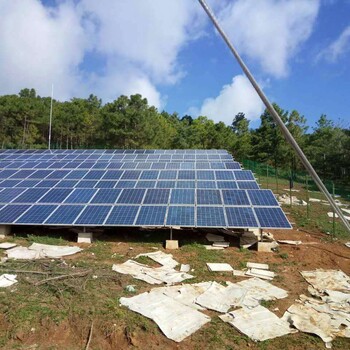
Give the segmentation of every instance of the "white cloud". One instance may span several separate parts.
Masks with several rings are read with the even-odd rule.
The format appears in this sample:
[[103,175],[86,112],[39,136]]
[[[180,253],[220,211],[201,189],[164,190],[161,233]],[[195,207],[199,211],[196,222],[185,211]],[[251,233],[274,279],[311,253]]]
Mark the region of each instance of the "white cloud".
[[350,50],[350,26],[349,26],[344,29],[344,30],[336,40],[332,43],[325,49],[318,54],[317,59],[317,60],[324,59],[330,62],[335,62],[343,55],[348,51]]
[[52,82],[54,82],[56,94],[63,98],[71,97],[79,82],[79,76],[77,67],[84,57],[84,51],[90,47],[74,7],[71,3],[60,4],[57,8],[49,10],[45,8],[36,0],[0,0],[0,12],[2,16],[0,23],[0,94],[15,93],[25,87],[33,87],[43,94],[49,94]]
[[[224,86],[217,97],[213,98],[209,98],[204,101],[199,111],[199,115],[207,116],[217,122],[222,121],[229,125],[231,124],[234,117],[237,113],[241,112],[245,113],[246,117],[251,120],[258,119],[264,108],[262,102],[246,77],[242,75],[238,75],[232,78],[232,84]],[[193,108],[191,111],[195,111]]]
[[[55,7],[46,7],[38,0],[0,0],[0,11],[2,18],[0,25],[0,94],[17,92],[24,87],[33,87],[42,95],[49,95],[52,81],[55,86],[55,98],[66,99],[76,96],[85,96],[91,92],[100,96],[105,102],[122,94],[142,93],[154,106],[161,107],[163,99],[158,90],[159,85],[174,84],[185,74],[178,63],[178,54],[189,41],[197,38],[204,22],[202,17],[197,17],[200,9],[195,2],[184,0],[125,0],[121,1],[109,0],[83,0],[75,1],[71,0],[59,1]],[[97,56],[103,64],[95,68],[94,63]]]
[[237,0],[229,4],[219,12],[218,17],[224,29],[237,47],[239,52],[258,62],[266,73],[271,74],[276,77],[285,77],[288,73],[288,62],[298,51],[302,43],[308,39],[312,31],[318,12],[320,4],[320,0],[266,0],[262,1],[250,0]]

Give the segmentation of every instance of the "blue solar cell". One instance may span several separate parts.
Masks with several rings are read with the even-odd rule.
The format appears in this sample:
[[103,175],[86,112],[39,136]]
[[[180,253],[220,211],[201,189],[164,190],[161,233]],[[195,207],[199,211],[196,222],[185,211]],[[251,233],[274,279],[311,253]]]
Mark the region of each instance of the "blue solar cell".
[[141,173],[141,171],[131,170],[125,170],[121,178],[123,180],[136,180],[140,177]]
[[211,167],[210,168],[210,163],[208,162],[199,162],[195,163],[196,170],[197,169],[210,169]]
[[197,167],[195,167],[195,163],[192,161],[190,160],[186,160],[185,158],[185,162],[181,163],[180,164],[180,169],[187,170],[193,170]]
[[98,182],[95,186],[95,188],[114,188],[115,184],[116,186],[116,181],[108,180],[102,180]]
[[242,170],[240,171],[234,171],[234,174],[237,180],[255,180],[253,173],[249,170]]
[[96,189],[91,189],[83,188],[85,189],[79,188],[75,189],[74,189],[72,193],[64,200],[64,203],[68,203],[70,204],[77,203],[82,204],[89,203],[91,199],[97,191]]
[[259,189],[259,187],[256,181],[237,181],[237,185],[239,189]]
[[252,208],[228,207],[225,208],[228,222],[228,226],[233,227],[257,227],[259,226],[255,218]]
[[239,163],[237,162],[226,162],[225,165],[226,169],[241,169],[241,167]]
[[64,167],[67,163],[68,162],[56,162],[52,163],[49,167],[51,169],[60,169]]
[[64,178],[67,179],[72,179],[81,180],[87,173],[87,171],[85,170],[73,170]]
[[125,181],[121,180],[116,184],[115,188],[135,188],[136,184],[136,181]]
[[0,223],[5,224],[11,224],[20,216],[31,206],[29,205],[6,205],[0,212]]
[[228,181],[236,179],[234,177],[233,171],[229,171],[225,170],[227,171],[215,171],[216,179],[219,180],[224,180]]
[[119,204],[141,204],[144,194],[146,190],[144,189],[124,189],[120,195],[117,202]]
[[49,190],[49,191],[44,197],[40,199],[39,203],[62,203],[65,198],[72,192],[72,189],[67,189],[56,188]]
[[197,188],[202,189],[216,189],[216,182],[214,181],[197,181]]
[[224,163],[218,162],[211,162],[210,165],[211,169],[225,169],[225,167]]
[[84,206],[80,205],[60,205],[57,209],[45,222],[45,224],[55,224],[68,225],[73,224],[80,212],[83,210]]
[[38,201],[43,195],[49,191],[49,189],[47,188],[29,188],[23,193],[11,202],[16,203],[34,203]]
[[177,178],[177,171],[175,170],[162,170],[164,171],[160,171],[159,178],[159,179],[164,180],[173,180]]
[[30,209],[23,214],[20,218],[16,220],[16,223],[29,224],[39,224],[43,223],[46,219],[57,207],[56,205],[33,205]]
[[99,189],[97,193],[93,198],[90,203],[101,204],[105,203],[112,204],[116,203],[118,197],[122,190],[120,189]]
[[24,162],[24,163],[21,167],[21,169],[30,169],[34,168],[37,164],[36,162],[32,161],[30,162]]
[[144,181],[138,181],[136,185],[136,188],[155,188],[156,182],[157,181],[142,180]]
[[78,188],[94,188],[98,182],[97,180],[82,180],[78,182],[75,187]]
[[155,180],[157,179],[159,175],[159,171],[153,170],[146,170],[144,171],[143,171],[140,177],[141,180]]
[[176,184],[176,188],[195,188],[196,184],[196,182],[194,181],[177,181]]
[[14,187],[21,182],[23,181],[21,180],[5,180],[0,183],[0,187],[6,187],[10,188]]
[[195,171],[187,170],[180,170],[178,173],[178,179],[181,180],[195,180],[196,176],[196,175]]
[[3,170],[1,171],[0,172],[0,179],[6,179],[8,178],[17,172],[17,170]]
[[190,204],[194,205],[195,203],[195,190],[191,189],[172,189],[171,194],[171,198],[170,203],[173,204]]
[[38,179],[42,180],[43,179],[47,176],[52,173],[52,170],[37,170],[37,171],[33,173],[34,174],[28,176],[28,179]]
[[36,186],[34,187],[50,188],[54,187],[55,186],[56,186],[59,181],[60,180],[43,180],[39,182],[38,182]]
[[154,162],[156,163],[152,163],[151,169],[165,169],[166,167],[166,163]]
[[236,189],[238,188],[237,183],[236,181],[217,181],[217,183],[216,183],[218,188],[221,189]]
[[164,224],[167,207],[165,206],[143,206],[141,208],[137,218],[136,225],[147,226],[145,225],[158,226],[163,226]]
[[123,174],[123,170],[107,170],[102,179],[106,180],[116,180],[120,179],[121,175]]
[[102,225],[104,222],[110,211],[112,207],[113,206],[95,205],[88,205],[84,210],[77,219],[74,224],[81,225]]
[[137,164],[136,169],[150,169],[152,164],[153,163],[149,163],[141,162]]
[[56,170],[54,171],[45,178],[47,179],[62,179],[70,173],[70,170]]
[[93,169],[102,169],[100,170],[106,169],[109,164],[108,162],[98,162],[94,164],[92,168]]
[[91,170],[85,175],[84,180],[100,180],[103,176],[105,173],[105,171],[103,170]]
[[37,169],[47,169],[51,164],[51,162],[41,162],[34,168]]
[[279,205],[276,199],[271,190],[247,190],[248,195],[253,206],[277,206]]
[[121,168],[124,169],[135,169],[137,165],[137,163],[131,162],[127,162],[123,163],[123,164]]
[[15,174],[11,176],[11,179],[24,179],[28,177],[29,176],[34,173],[34,170],[21,170],[15,173]]
[[174,163],[166,163],[166,169],[180,169],[180,163],[172,162]]
[[194,207],[182,206],[170,206],[168,212],[166,223],[166,225],[187,226],[195,226],[194,223]]
[[197,203],[198,205],[203,204],[208,204],[213,205],[218,204],[222,204],[220,192],[219,190],[206,190],[198,189],[197,192]]
[[223,200],[225,205],[250,205],[250,203],[247,195],[245,191],[243,190],[222,190]]
[[223,207],[202,207],[198,206],[197,209],[197,226],[200,227],[227,227],[224,214]]
[[196,156],[196,160],[208,160],[208,156],[203,154],[197,154]]
[[200,170],[198,171],[197,172],[197,179],[200,180],[215,180],[214,171],[208,170]]
[[143,203],[146,204],[167,204],[169,200],[170,189],[148,189]]
[[95,162],[82,162],[78,167],[78,169],[90,169],[94,166]]
[[55,187],[58,188],[71,188],[75,186],[79,181],[77,180],[63,180],[59,181]]
[[[114,161],[112,161],[107,167],[107,169],[120,169],[122,167],[123,163]],[[119,159],[114,159],[117,160]]]
[[260,227],[265,228],[292,228],[281,208],[266,208],[260,207],[262,208],[254,208],[254,210],[256,214],[260,224]]
[[0,193],[0,202],[2,203],[6,203],[10,202],[26,190],[23,188],[4,188]]
[[176,184],[176,181],[157,181],[156,188],[175,188]]
[[109,215],[105,224],[108,225],[124,225],[129,226],[133,225],[134,222],[139,208],[138,206],[114,206],[110,214]]
[[64,166],[63,167],[63,168],[68,169],[75,169],[82,163],[78,161],[71,161],[73,162],[69,162]]

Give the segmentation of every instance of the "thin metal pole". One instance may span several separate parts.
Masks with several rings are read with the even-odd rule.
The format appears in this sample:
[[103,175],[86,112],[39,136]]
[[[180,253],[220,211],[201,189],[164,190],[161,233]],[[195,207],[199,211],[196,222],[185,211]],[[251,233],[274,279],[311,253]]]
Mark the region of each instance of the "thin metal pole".
[[48,149],[51,150],[51,139],[52,123],[52,118],[53,102],[53,96],[54,90],[54,86],[52,83],[51,99],[50,114],[49,123],[49,127],[48,144]]
[[298,155],[302,163],[321,191],[326,197],[332,207],[339,216],[350,233],[350,225],[326,188],[299,146],[268,99],[260,87],[236,50],[225,33],[220,26],[214,14],[207,4],[205,0],[198,0],[229,48],[241,67],[243,71],[251,83],[276,123],[280,128],[285,138],[290,144]]

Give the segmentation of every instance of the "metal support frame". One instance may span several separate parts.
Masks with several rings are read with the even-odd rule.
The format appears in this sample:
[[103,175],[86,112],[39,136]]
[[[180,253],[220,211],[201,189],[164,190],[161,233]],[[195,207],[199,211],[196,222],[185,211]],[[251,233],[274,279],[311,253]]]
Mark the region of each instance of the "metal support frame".
[[334,210],[339,216],[350,234],[350,225],[339,208],[316,172],[295,140],[270,102],[245,64],[235,48],[230,41],[228,37],[220,26],[214,14],[207,4],[205,0],[198,0],[201,5],[229,48],[241,67],[247,77],[276,123],[280,128],[285,138],[296,152],[304,166],[322,193],[323,193]]

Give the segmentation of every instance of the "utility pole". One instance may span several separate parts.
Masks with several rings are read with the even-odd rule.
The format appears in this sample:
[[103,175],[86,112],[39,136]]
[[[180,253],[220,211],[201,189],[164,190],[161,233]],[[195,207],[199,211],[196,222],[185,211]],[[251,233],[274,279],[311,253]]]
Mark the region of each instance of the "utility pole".
[[51,98],[50,114],[49,123],[49,127],[48,144],[48,150],[52,151],[51,150],[51,139],[52,123],[52,118],[53,102],[53,96],[54,90],[54,86],[52,83]]

